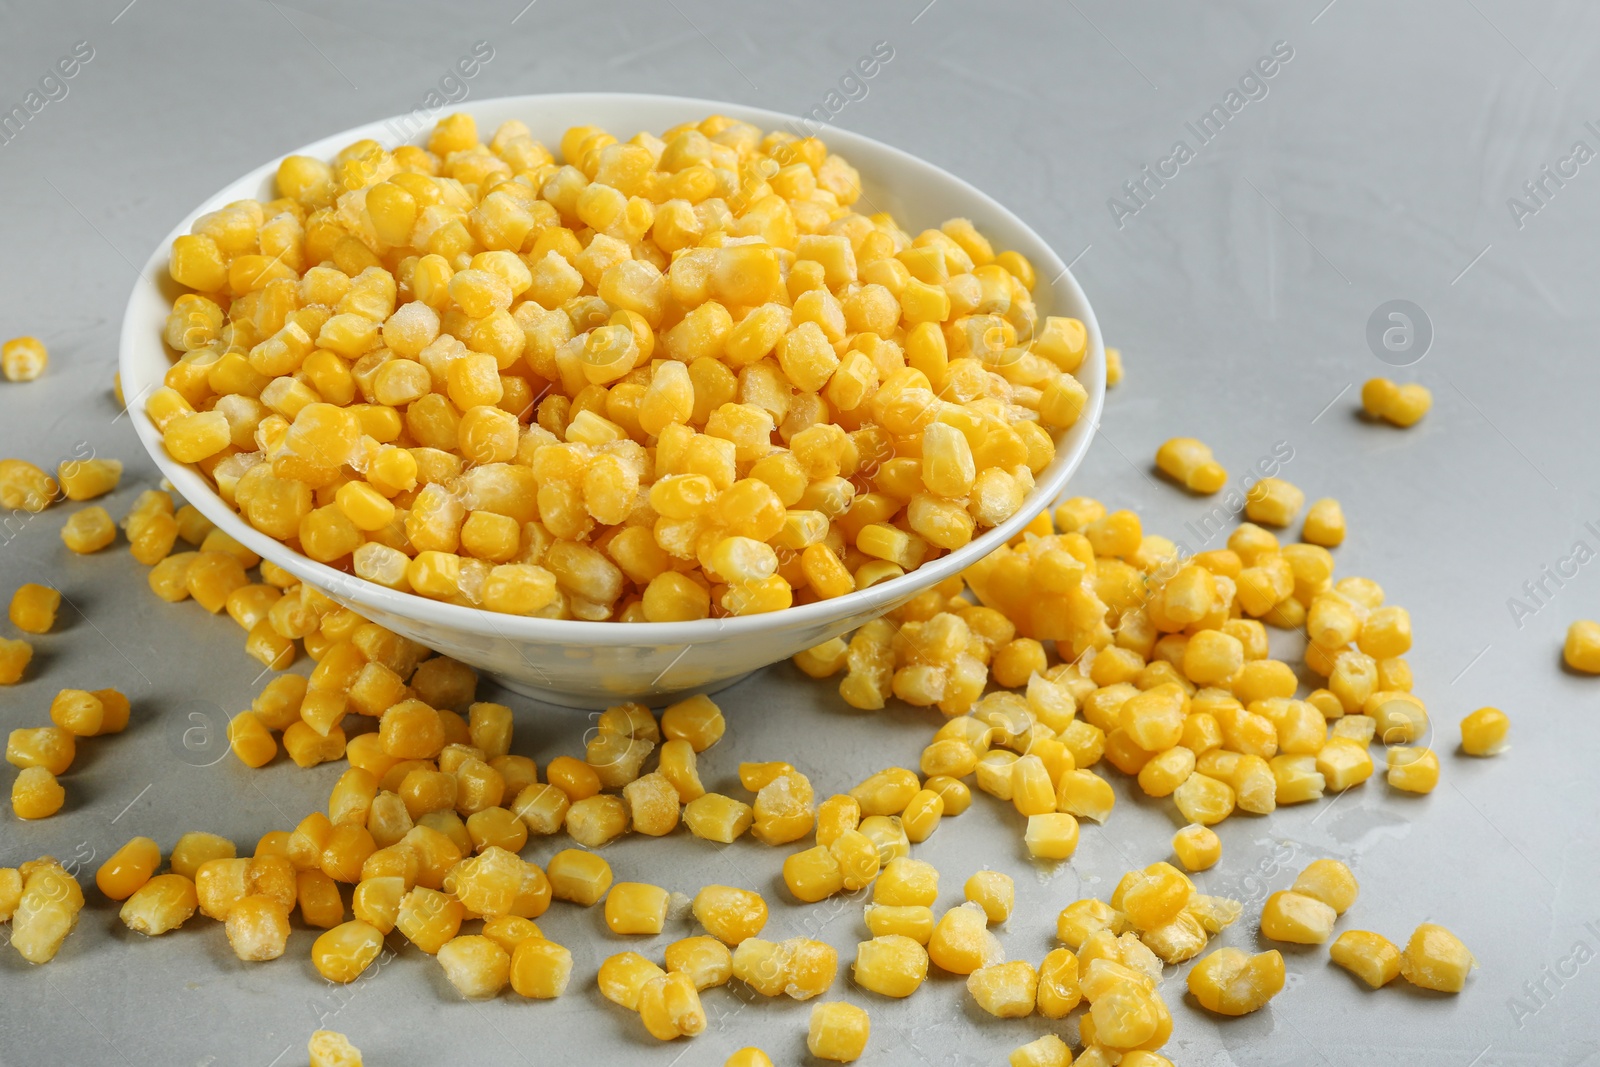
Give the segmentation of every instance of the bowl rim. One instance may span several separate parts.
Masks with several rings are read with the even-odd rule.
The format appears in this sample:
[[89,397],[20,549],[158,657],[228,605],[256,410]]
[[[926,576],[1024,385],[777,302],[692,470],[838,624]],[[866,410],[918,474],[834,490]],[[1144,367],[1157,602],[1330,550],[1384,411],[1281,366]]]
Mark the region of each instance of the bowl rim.
[[[1102,369],[1085,384],[1089,397],[1076,425],[1090,427],[1067,453],[1059,450],[1016,514],[962,546],[899,577],[829,599],[760,614],[666,623],[560,620],[506,614],[457,605],[391,589],[311,559],[249,525],[195,469],[166,455],[160,434],[139,403],[144,391],[125,390],[126,410],[145,449],[174,489],[216,526],[255,553],[316,587],[378,611],[479,636],[529,642],[605,646],[679,646],[715,639],[734,629],[746,637],[829,623],[848,616],[878,614],[921,590],[956,574],[1009,541],[1060,492],[1081,463],[1098,428],[1105,396],[1103,341],[1088,296],[1050,244],[1017,215],[966,180],[929,161],[865,135],[830,125],[822,136],[849,158],[852,145],[886,154],[896,166],[950,184],[1033,239],[1046,256],[1034,265],[1040,279],[1050,270],[1049,288],[1077,306],[1089,340],[1082,366]],[[413,138],[396,139],[392,125],[410,116],[402,114],[363,123],[283,153],[223,186],[186,215],[159,243],[147,259],[125,307],[119,342],[119,371],[130,386],[139,381],[136,352],[162,339],[147,332],[137,306],[153,292],[162,301],[171,245],[200,216],[244,195],[239,190],[259,187],[287,155],[327,156],[353,141],[370,137],[389,147],[425,140],[426,130]],[[576,112],[586,105],[642,103],[678,105],[688,114],[721,114],[771,129],[785,123],[798,130],[801,119],[781,112],[724,101],[653,93],[571,92],[504,96],[463,102],[458,110],[570,103]]]

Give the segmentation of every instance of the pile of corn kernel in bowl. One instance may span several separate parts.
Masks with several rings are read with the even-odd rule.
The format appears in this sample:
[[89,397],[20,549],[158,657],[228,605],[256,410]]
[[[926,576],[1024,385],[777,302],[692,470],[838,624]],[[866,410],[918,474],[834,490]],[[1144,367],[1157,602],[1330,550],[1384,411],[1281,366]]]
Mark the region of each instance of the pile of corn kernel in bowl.
[[[850,1063],[868,1049],[878,999],[914,996],[930,973],[963,974],[973,1003],[1014,1026],[1014,1067],[1156,1067],[1174,1025],[1163,967],[1184,964],[1194,1012],[1231,1017],[1259,1010],[1285,987],[1282,956],[1207,945],[1241,919],[1275,942],[1320,946],[1361,981],[1460,992],[1476,960],[1461,939],[1434,922],[1386,935],[1359,929],[1359,886],[1343,863],[1316,859],[1252,915],[1188,879],[1223,860],[1215,823],[1368,786],[1377,742],[1396,804],[1439,781],[1424,702],[1411,694],[1409,617],[1370,579],[1332,574],[1346,525],[1339,504],[1266,477],[1238,499],[1247,516],[1222,548],[1189,556],[1123,512],[1080,496],[1038,516],[1012,543],[884,617],[794,658],[853,708],[880,709],[891,699],[935,710],[918,767],[888,767],[851,786],[805,759],[740,763],[738,796],[707,791],[696,761],[725,731],[717,702],[697,695],[660,711],[621,703],[566,754],[514,755],[512,709],[476,699],[475,672],[369,622],[252,553],[161,488],[142,493],[120,528],[156,596],[229,615],[273,677],[228,729],[242,764],[348,762],[325,805],[247,848],[197,827],[169,844],[137,835],[95,872],[95,901],[143,936],[166,936],[202,912],[244,961],[280,958],[293,925],[318,929],[310,963],[329,982],[353,982],[392,944],[418,964],[431,955],[463,997],[560,998],[575,978],[622,1008],[616,1021],[666,1042],[704,1032],[707,999],[734,981],[760,996],[815,1000],[804,1041],[816,1059]],[[554,155],[510,122],[484,145],[468,115],[441,121],[426,149],[354,144],[331,163],[292,156],[279,168],[277,200],[229,205],[174,244],[171,275],[186,287],[166,331],[176,362],[147,405],[174,457],[197,465],[252,525],[319,559],[395,589],[503,612],[592,620],[669,621],[782,609],[901,574],[1012,515],[1082,405],[1083,325],[1035,314],[1032,266],[958,219],[911,237],[886,216],[854,213],[855,172],[822,146],[719,118],[622,143],[592,127],[570,129]],[[1082,819],[1111,820],[1117,775],[1171,806],[1173,859],[1126,873],[1107,899],[1065,901],[1043,960],[1006,959],[1014,883],[1000,870],[941,872],[914,852],[981,792],[1026,817],[1021,848],[1039,864],[1071,861]],[[847,895],[861,903],[861,941],[845,978],[835,948],[813,939],[763,940],[769,902],[749,887],[616,881],[603,847],[627,832],[673,839],[684,850],[750,837],[781,850],[786,907]],[[14,815],[45,819],[60,809],[77,744],[126,727],[129,701],[114,690],[61,689],[47,725],[10,732]],[[47,855],[0,873],[0,916],[23,958],[41,965],[57,955],[87,902],[75,873]],[[622,949],[588,975],[537,924],[550,907],[599,907],[618,948],[689,913],[704,932],[672,943],[658,960]],[[20,458],[0,461],[0,505],[36,512],[110,492],[122,474],[116,460],[68,461],[52,476]],[[1174,437],[1155,454],[1156,467],[1185,491],[1218,494],[1227,474],[1201,441]],[[1374,421],[1413,425],[1430,403],[1423,387],[1373,380],[1361,397]],[[71,511],[60,534],[73,553],[99,553],[120,536],[103,506]],[[28,583],[11,599],[10,621],[26,634],[50,631],[60,593]],[[1484,707],[1461,722],[1462,753],[1490,757],[1506,743],[1507,716]],[[1295,669],[1268,653],[1268,626],[1303,635],[1305,666],[1327,682],[1302,698]],[[1600,625],[1574,623],[1565,655],[1574,668],[1600,673]],[[6,377],[24,381],[46,370],[44,347],[21,338],[3,351]],[[318,1030],[307,1051],[318,1067],[362,1062],[345,1035]],[[26,639],[0,638],[0,684],[20,681],[32,656]],[[935,913],[941,876],[965,879],[961,905]],[[733,1067],[772,1063],[754,1046],[726,1060]],[[539,837],[543,866],[521,855]]]

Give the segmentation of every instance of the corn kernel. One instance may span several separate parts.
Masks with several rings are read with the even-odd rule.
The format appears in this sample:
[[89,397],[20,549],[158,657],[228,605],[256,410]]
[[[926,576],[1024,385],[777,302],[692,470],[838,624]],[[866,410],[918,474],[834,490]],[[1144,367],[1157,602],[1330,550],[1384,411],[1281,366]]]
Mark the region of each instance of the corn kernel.
[[48,352],[44,344],[35,337],[24,336],[7,340],[0,348],[0,371],[8,381],[17,382],[33,381],[43,374],[48,364]]
[[1178,831],[1173,837],[1172,846],[1174,852],[1186,869],[1193,871],[1208,870],[1221,859],[1221,843],[1214,831],[1197,823],[1191,823]]
[[1600,673],[1600,623],[1589,620],[1578,620],[1570,624],[1566,636],[1563,651],[1563,658],[1568,667],[1579,672],[1593,674]]
[[982,967],[970,974],[967,981],[967,988],[979,1006],[992,1015],[1003,1018],[1018,1018],[1032,1015],[1036,1005],[1038,978],[1032,965],[1021,960]]
[[1191,970],[1187,980],[1188,988],[1202,1007],[1217,1014],[1239,1016],[1258,1010],[1282,989],[1285,977],[1281,953],[1272,950],[1252,956],[1237,948],[1228,947],[1217,950],[1204,958]]
[[1475,957],[1453,933],[1438,924],[1423,923],[1413,932],[1400,959],[1400,974],[1414,985],[1442,992],[1455,993],[1464,988],[1468,974],[1478,965]]
[[807,1048],[814,1057],[832,1062],[853,1062],[864,1053],[870,1034],[870,1021],[866,1010],[843,1002],[823,1002],[814,1006],[810,1018],[807,1039]]
[[570,980],[572,961],[571,953],[563,946],[539,937],[531,937],[518,944],[512,953],[509,980],[513,990],[523,997],[534,999],[555,999],[564,993]]
[[1401,951],[1381,935],[1369,931],[1349,930],[1342,933],[1330,947],[1330,960],[1361,979],[1373,988],[1379,988],[1401,975]]

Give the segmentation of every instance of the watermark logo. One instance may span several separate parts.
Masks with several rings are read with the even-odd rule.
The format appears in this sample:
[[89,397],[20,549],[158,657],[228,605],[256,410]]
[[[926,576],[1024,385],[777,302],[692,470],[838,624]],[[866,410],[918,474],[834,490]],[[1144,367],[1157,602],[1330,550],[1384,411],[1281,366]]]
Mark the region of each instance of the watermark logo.
[[171,719],[167,734],[168,746],[176,757],[189,766],[204,768],[215,765],[230,752],[230,743],[228,735],[229,715],[216,705],[205,701],[194,700],[183,703],[170,712]]
[[89,42],[81,41],[73,45],[69,54],[61,57],[38,79],[36,87],[28,91],[19,104],[0,110],[0,146],[8,145],[51,103],[65,99],[71,89],[69,83],[95,56],[95,50]]
[[1419,362],[1429,351],[1434,335],[1431,319],[1420,306],[1410,300],[1394,299],[1379,305],[1370,315],[1366,325],[1366,337],[1369,349],[1382,362],[1395,367],[1407,367]]

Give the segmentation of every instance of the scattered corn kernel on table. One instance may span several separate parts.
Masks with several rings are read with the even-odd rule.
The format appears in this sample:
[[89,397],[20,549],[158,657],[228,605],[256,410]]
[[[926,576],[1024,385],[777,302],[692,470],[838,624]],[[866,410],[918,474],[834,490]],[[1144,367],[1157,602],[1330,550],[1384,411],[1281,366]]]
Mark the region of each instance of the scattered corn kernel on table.
[[[1594,1052],[1600,916],[1585,888],[1600,879],[1600,853],[1584,844],[1599,809],[1595,680],[1561,666],[1567,623],[1600,614],[1600,501],[1592,489],[1592,332],[1570,311],[1592,293],[1595,269],[1583,236],[1600,218],[1567,144],[1591,137],[1579,108],[1595,78],[1565,61],[1554,43],[1584,29],[1569,10],[1470,11],[1432,2],[1385,19],[1356,3],[1222,15],[1020,5],[981,15],[954,0],[871,9],[836,3],[736,20],[706,5],[475,5],[440,17],[414,4],[370,5],[224,7],[163,1],[102,10],[31,9],[0,43],[11,109],[0,137],[0,230],[13,257],[0,334],[41,338],[50,361],[36,381],[0,384],[0,452],[46,466],[98,456],[126,463],[119,488],[96,501],[119,520],[157,479],[110,390],[123,302],[144,257],[184,210],[251,166],[330,131],[389,114],[520,92],[618,88],[743,101],[853,128],[952,169],[1017,212],[1068,259],[1127,365],[1072,494],[1095,497],[1195,552],[1220,548],[1238,519],[1223,501],[1242,479],[1275,476],[1342,503],[1349,536],[1334,550],[1339,576],[1366,575],[1409,612],[1416,637],[1408,658],[1441,768],[1438,788],[1418,796],[1372,780],[1316,801],[1220,822],[1221,862],[1191,876],[1200,893],[1240,900],[1244,915],[1207,946],[1284,952],[1285,988],[1266,1008],[1236,1019],[1210,1013],[1184,990],[1191,964],[1167,968],[1161,991],[1174,1020],[1163,1054],[1177,1064],[1579,1063]],[[556,1000],[465,1000],[440,965],[396,934],[362,979],[335,986],[311,966],[314,931],[296,919],[281,959],[242,962],[220,923],[200,916],[160,938],[128,929],[93,874],[132,835],[150,835],[165,853],[192,829],[251,844],[323,807],[345,763],[248,769],[228,751],[227,723],[267,681],[229,620],[156,598],[123,540],[84,556],[63,546],[62,525],[81,503],[0,514],[0,591],[47,581],[64,594],[54,627],[35,646],[24,680],[0,689],[0,729],[43,726],[58,690],[116,688],[132,700],[127,729],[79,744],[58,814],[33,821],[0,816],[0,869],[50,854],[77,873],[88,903],[54,961],[37,967],[0,948],[0,1063],[301,1064],[312,1030],[343,1031],[373,1065],[722,1062],[752,1044],[780,1063],[804,1062],[813,1003],[760,995],[741,980],[704,992],[705,1032],[665,1045],[595,987],[602,960],[629,949],[659,961],[668,944],[703,931],[678,908],[658,936],[614,934],[601,908],[558,902],[536,920],[572,957],[572,985]],[[869,890],[798,904],[781,872],[796,845],[712,844],[679,830],[662,840],[631,833],[600,850],[618,878],[692,895],[709,883],[757,890],[772,908],[763,938],[813,938],[838,950],[840,974],[823,998],[867,1008],[872,1030],[861,1064],[990,1064],[1048,1032],[1077,1047],[1080,1019],[1007,1018],[1003,972],[973,985],[936,967],[914,996],[891,1000],[899,942],[879,941],[850,980]],[[912,851],[942,872],[936,912],[961,902],[969,876],[993,868],[1015,881],[1009,918],[990,926],[1009,960],[1037,961],[1057,947],[1057,914],[1078,899],[1108,899],[1125,872],[1172,859],[1178,813],[1127,775],[1102,767],[1117,803],[1104,825],[1086,819],[1070,861],[1030,859],[1017,806],[981,792]],[[697,757],[706,788],[741,798],[740,761],[790,760],[826,798],[887,767],[916,767],[942,716],[892,700],[883,711],[855,711],[824,681],[781,662],[717,694],[727,734]],[[1400,979],[1376,991],[1332,963],[1324,946],[1286,944],[1344,909],[1341,888],[1267,902],[1319,858],[1348,863],[1361,892],[1335,929],[1377,930],[1399,944],[1421,923],[1457,933],[1481,964],[1457,996],[1430,993]],[[516,709],[515,751],[538,761],[579,754],[595,719],[484,685],[477,696]],[[1459,721],[1486,705],[1511,716],[1510,750],[1485,760],[1461,753]],[[1419,423],[1405,393],[1386,396],[1387,422],[1361,415],[1362,383],[1378,375],[1429,386],[1435,405]],[[1204,440],[1230,477],[1218,496],[1203,453],[1159,445],[1177,435]],[[1299,642],[1274,628],[1271,647],[1315,687]],[[990,915],[1004,914],[1003,889],[985,877],[969,891]],[[544,866],[566,839],[534,839],[523,855]],[[605,42],[602,61],[550,42]],[[1177,846],[1187,862],[1209,843],[1192,834]]]

